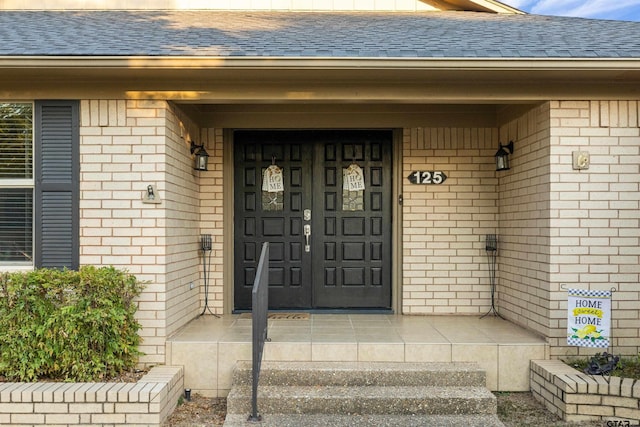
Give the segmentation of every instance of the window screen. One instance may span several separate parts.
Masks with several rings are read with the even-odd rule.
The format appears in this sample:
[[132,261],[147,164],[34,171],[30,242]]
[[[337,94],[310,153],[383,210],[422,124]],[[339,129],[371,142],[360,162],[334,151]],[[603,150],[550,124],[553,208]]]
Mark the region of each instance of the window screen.
[[0,103],[0,264],[31,264],[33,256],[33,144],[33,108],[31,104],[15,103]]
[[16,264],[32,262],[32,235],[33,225],[32,221],[33,209],[33,190],[29,188],[12,189],[8,188],[0,188],[0,237],[0,262]]

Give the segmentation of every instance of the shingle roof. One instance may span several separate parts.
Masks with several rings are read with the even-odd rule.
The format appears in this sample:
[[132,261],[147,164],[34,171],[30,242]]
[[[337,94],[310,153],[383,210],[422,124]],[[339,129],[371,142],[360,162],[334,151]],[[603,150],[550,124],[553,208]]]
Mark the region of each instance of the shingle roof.
[[529,15],[508,15],[466,12],[384,13],[369,12],[335,13],[303,12],[151,11],[2,11],[0,15],[0,56],[178,56],[355,58],[640,58],[640,23]]

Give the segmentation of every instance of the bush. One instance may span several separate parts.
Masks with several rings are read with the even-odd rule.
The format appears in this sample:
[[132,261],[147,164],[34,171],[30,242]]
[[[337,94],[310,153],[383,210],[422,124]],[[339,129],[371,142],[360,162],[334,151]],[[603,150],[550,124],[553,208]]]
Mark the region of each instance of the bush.
[[0,374],[10,381],[36,381],[42,378],[69,381],[88,381],[105,380],[133,367],[141,354],[137,348],[140,342],[138,332],[140,325],[134,317],[137,306],[133,299],[141,293],[142,285],[134,276],[111,267],[100,267],[84,266],[79,271],[46,269],[15,273],[0,273]]

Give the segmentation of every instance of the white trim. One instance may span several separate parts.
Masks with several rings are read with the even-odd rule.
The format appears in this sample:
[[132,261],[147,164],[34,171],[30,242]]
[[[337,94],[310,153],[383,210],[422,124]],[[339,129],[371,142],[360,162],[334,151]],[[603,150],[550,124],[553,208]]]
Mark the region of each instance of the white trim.
[[34,188],[35,184],[34,179],[33,178],[29,179],[0,179],[0,188]]
[[32,271],[35,269],[33,265],[33,264],[26,265],[4,264],[0,264],[0,272],[15,272]]
[[187,57],[160,56],[156,57],[122,56],[84,57],[62,56],[53,57],[31,56],[16,57],[12,56],[0,56],[0,69],[26,69],[32,68],[65,69],[84,69],[88,70],[105,69],[159,70],[170,69],[194,70],[201,69],[322,69],[358,69],[449,70],[486,70],[495,71],[524,70],[528,71],[557,70],[573,71],[578,70],[640,70],[640,58],[441,58],[421,58],[335,57],[218,57],[199,56]]

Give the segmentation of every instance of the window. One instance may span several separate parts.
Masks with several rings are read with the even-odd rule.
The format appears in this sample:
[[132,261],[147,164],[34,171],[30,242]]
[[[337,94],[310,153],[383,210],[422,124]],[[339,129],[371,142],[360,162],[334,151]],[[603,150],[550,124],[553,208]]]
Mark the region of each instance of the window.
[[33,214],[34,192],[33,157],[33,105],[29,103],[0,103],[0,265],[33,265]]

